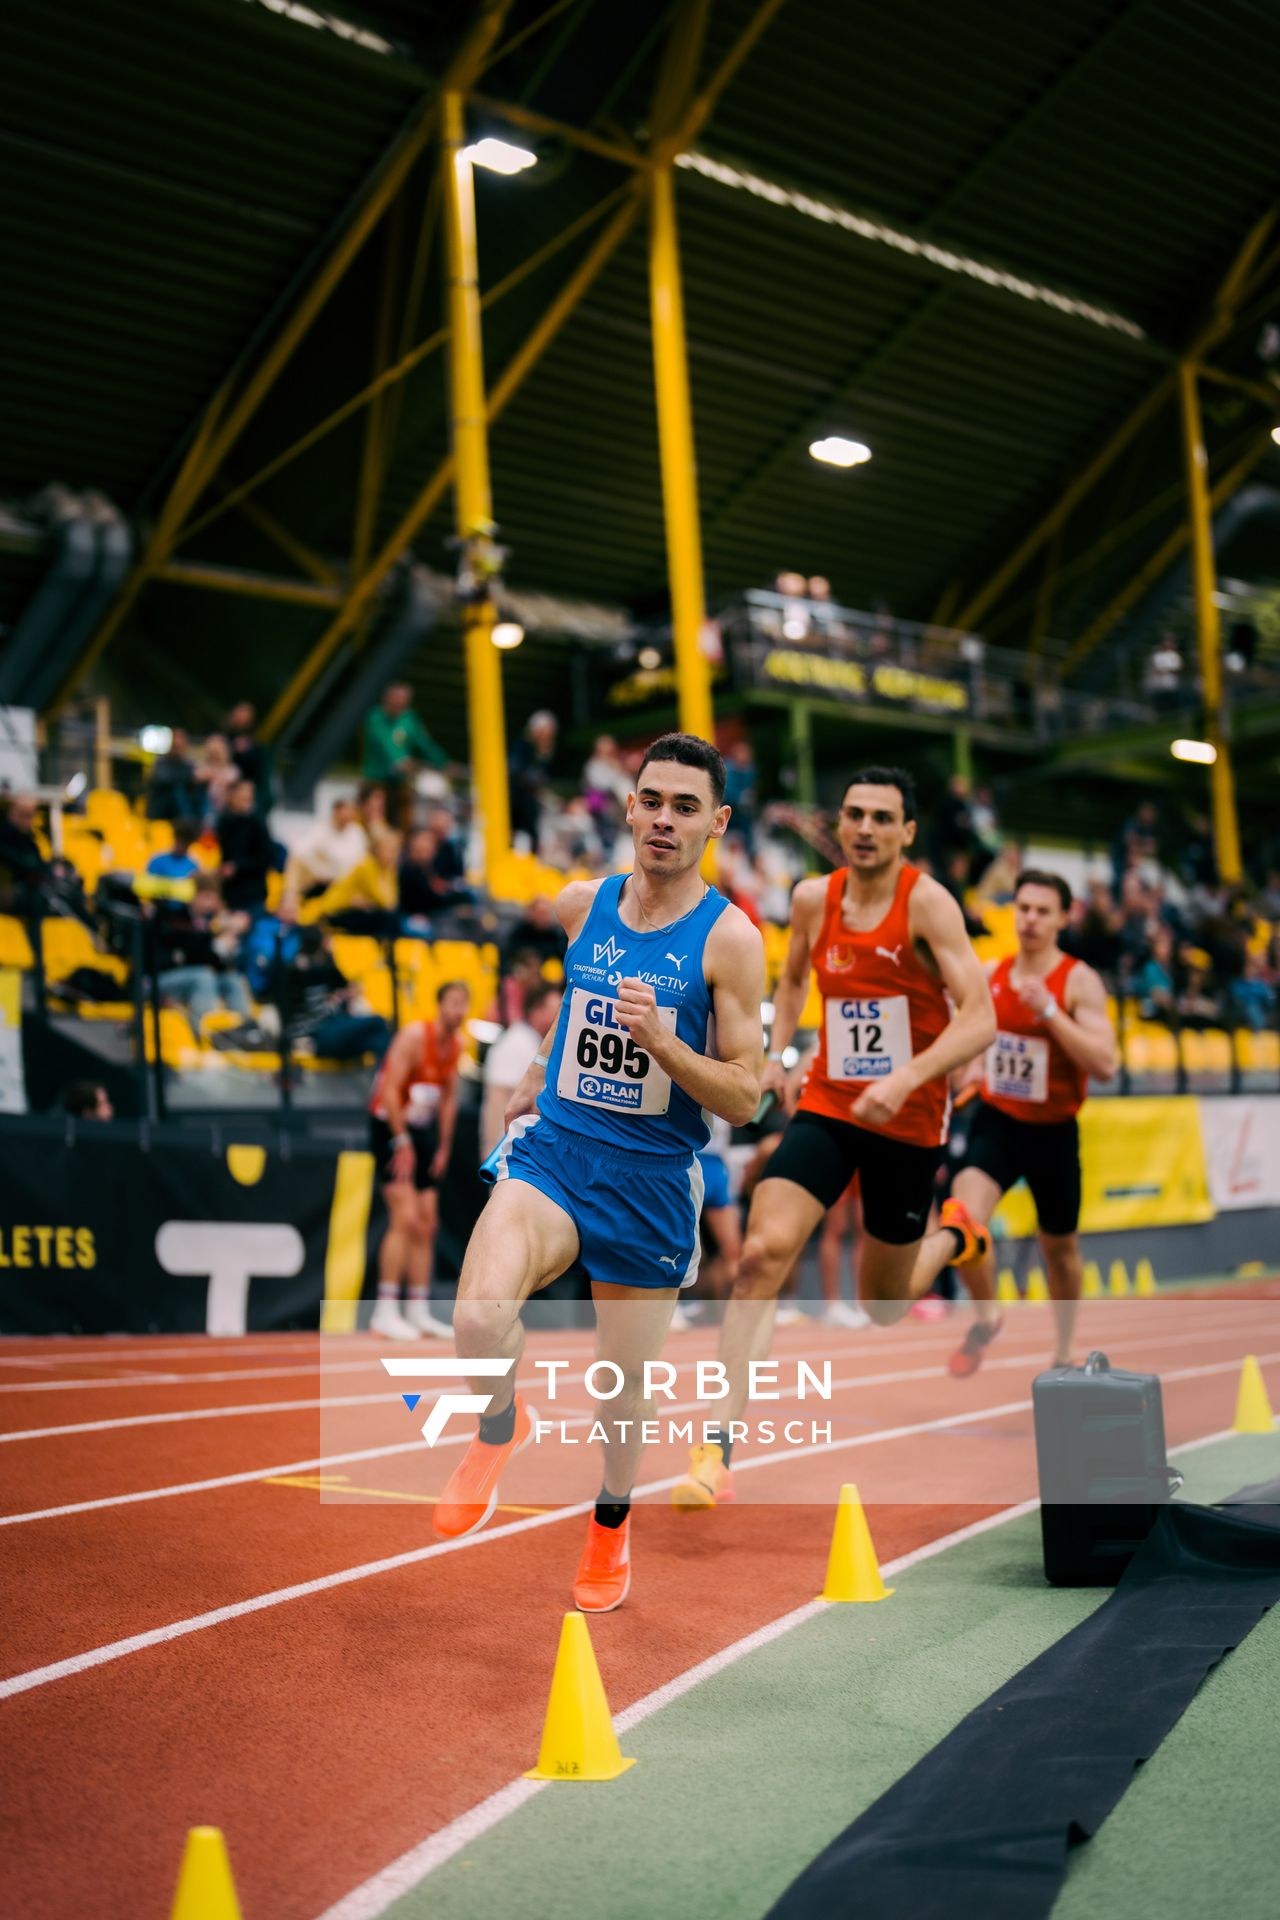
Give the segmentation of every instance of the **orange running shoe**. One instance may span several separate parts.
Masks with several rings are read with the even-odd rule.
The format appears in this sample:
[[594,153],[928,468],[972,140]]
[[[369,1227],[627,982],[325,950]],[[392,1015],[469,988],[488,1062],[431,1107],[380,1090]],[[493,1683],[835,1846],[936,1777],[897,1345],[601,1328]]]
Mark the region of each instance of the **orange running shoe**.
[[459,1464],[450,1476],[443,1493],[435,1505],[432,1517],[434,1532],[445,1538],[459,1537],[477,1530],[489,1520],[497,1504],[499,1478],[506,1463],[529,1444],[533,1425],[531,1415],[522,1396],[515,1394],[515,1425],[511,1441],[498,1445],[486,1443],[477,1436],[472,1440]]
[[718,1444],[708,1443],[691,1448],[689,1472],[672,1488],[671,1503],[678,1508],[690,1510],[731,1503],[736,1499],[731,1472],[724,1464],[722,1448]]
[[976,1321],[972,1324],[963,1343],[951,1356],[948,1362],[948,1370],[953,1377],[960,1378],[969,1377],[978,1370],[987,1347],[1001,1331],[1004,1322],[1002,1318],[990,1323]]
[[629,1538],[630,1515],[616,1528],[602,1527],[593,1516],[589,1519],[587,1538],[573,1586],[573,1600],[579,1610],[589,1613],[601,1613],[615,1610],[626,1599],[631,1583],[630,1543]]
[[961,1201],[951,1196],[943,1202],[940,1217],[941,1227],[956,1229],[964,1238],[961,1248],[950,1264],[954,1266],[966,1265],[989,1252],[992,1242],[989,1228],[975,1219]]

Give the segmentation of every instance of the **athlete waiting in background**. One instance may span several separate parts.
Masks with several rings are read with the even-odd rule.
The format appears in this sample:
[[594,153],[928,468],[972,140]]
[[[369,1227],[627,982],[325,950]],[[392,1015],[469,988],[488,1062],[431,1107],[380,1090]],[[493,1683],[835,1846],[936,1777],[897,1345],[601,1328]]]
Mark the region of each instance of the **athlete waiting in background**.
[[767,1357],[773,1330],[774,1301],[809,1237],[856,1173],[860,1176],[864,1218],[858,1289],[863,1302],[907,1302],[948,1120],[948,1075],[990,1045],[996,1028],[986,978],[966,935],[960,907],[940,884],[905,861],[917,829],[912,781],[899,769],[872,767],[852,776],[844,795],[837,832],[847,864],[826,878],[801,881],[793,892],[790,950],[774,996],[775,1018],[763,1088],[783,1091],[782,1053],[795,1034],[808,996],[811,963],[823,998],[823,1026],[795,1115],[755,1192],[737,1281],[721,1334],[720,1355],[730,1379],[717,1442],[694,1449],[689,1473],[672,1492],[677,1506],[707,1506],[724,1494],[732,1422],[742,1418],[750,1363]]
[[[470,1005],[470,991],[463,982],[449,982],[439,987],[435,1020],[408,1024],[398,1032],[375,1078],[370,1099],[371,1143],[390,1219],[379,1250],[378,1295],[369,1330],[392,1339],[413,1339],[423,1335],[450,1339],[452,1327],[432,1316],[428,1305],[438,1221],[438,1188],[450,1160],[459,1094],[458,1065],[462,1050],[461,1030]],[[407,1278],[407,1297],[401,1307],[401,1282]]]
[[1072,895],[1065,879],[1029,868],[1020,874],[1015,895],[1017,954],[996,964],[989,980],[999,1029],[982,1068],[963,1167],[954,1180],[953,1199],[944,1206],[942,1227],[921,1248],[912,1291],[924,1291],[944,1266],[967,1254],[962,1271],[976,1308],[976,1320],[949,1365],[960,1378],[976,1372],[987,1346],[1000,1330],[989,1222],[1004,1192],[1024,1177],[1037,1209],[1039,1239],[1056,1321],[1055,1365],[1068,1365],[1083,1272],[1078,1237],[1081,1185],[1078,1116],[1090,1078],[1108,1080],[1117,1068],[1117,1053],[1102,980],[1092,968],[1062,952],[1057,941],[1068,921]]
[[490,1048],[484,1062],[483,1077],[484,1090],[480,1128],[480,1158],[483,1163],[498,1144],[505,1130],[505,1110],[512,1094],[523,1079],[540,1044],[555,1025],[562,998],[559,985],[541,979],[526,992],[522,1014],[509,1024]]
[[[495,1186],[467,1249],[453,1324],[459,1356],[519,1362],[523,1346],[521,1303],[580,1259],[591,1283],[597,1314],[597,1357],[619,1369],[622,1389],[599,1410],[606,1431],[604,1477],[572,1593],[583,1611],[610,1611],[625,1599],[630,1583],[629,1505],[642,1445],[639,1428],[652,1409],[644,1396],[644,1364],[659,1356],[678,1289],[697,1279],[702,1180],[695,1155],[709,1143],[705,1110],[742,1126],[758,1109],[762,1060],[763,943],[745,915],[704,884],[699,870],[708,842],[725,831],[724,765],[715,747],[691,735],[667,735],[647,749],[626,813],[634,847],[634,872],[565,887],[556,907],[570,944],[565,960],[565,997],[555,1029],[507,1107],[509,1130],[492,1160]],[[505,1379],[472,1378],[471,1389],[488,1404],[478,1433],[434,1508],[435,1532],[453,1538],[480,1528],[494,1509],[502,1467],[534,1436],[532,1413],[515,1386],[515,1365]]]

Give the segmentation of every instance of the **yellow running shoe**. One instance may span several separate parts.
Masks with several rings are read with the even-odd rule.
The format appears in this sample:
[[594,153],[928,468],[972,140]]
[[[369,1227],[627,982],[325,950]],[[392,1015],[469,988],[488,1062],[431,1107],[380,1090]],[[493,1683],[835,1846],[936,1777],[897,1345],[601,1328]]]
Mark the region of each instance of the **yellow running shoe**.
[[691,1448],[689,1472],[672,1488],[672,1504],[678,1508],[689,1510],[730,1503],[736,1499],[731,1472],[724,1464],[722,1448],[718,1444],[708,1443]]
[[449,1479],[432,1515],[433,1531],[445,1538],[459,1537],[477,1530],[490,1518],[497,1504],[499,1477],[507,1462],[528,1445],[532,1434],[532,1419],[522,1396],[515,1395],[515,1424],[511,1441],[498,1445],[487,1443],[475,1436]]
[[620,1606],[629,1592],[631,1573],[629,1533],[630,1515],[616,1528],[602,1527],[593,1516],[589,1519],[587,1538],[573,1586],[574,1603],[580,1611],[594,1613],[611,1611]]

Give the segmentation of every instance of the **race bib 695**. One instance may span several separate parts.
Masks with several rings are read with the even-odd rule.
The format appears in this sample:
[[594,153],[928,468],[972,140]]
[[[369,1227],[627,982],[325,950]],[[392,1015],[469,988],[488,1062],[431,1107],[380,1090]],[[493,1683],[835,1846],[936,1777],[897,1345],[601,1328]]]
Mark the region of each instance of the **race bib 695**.
[[[570,997],[562,1058],[556,1088],[560,1098],[601,1110],[632,1112],[646,1116],[663,1115],[670,1109],[671,1080],[650,1054],[632,1039],[618,1019],[615,999],[575,986]],[[674,1034],[678,1010],[659,1006],[656,1013],[661,1024]]]

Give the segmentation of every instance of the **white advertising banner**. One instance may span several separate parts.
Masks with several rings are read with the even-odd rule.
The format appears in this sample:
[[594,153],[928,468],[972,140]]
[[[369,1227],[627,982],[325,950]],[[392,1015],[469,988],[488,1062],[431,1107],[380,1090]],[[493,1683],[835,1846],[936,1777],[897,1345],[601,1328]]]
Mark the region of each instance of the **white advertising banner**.
[[0,974],[0,1112],[23,1113],[27,1110],[23,1065],[21,1019],[21,975],[16,969],[1,969]]
[[1280,1097],[1241,1096],[1203,1099],[1198,1102],[1211,1196],[1218,1211],[1280,1206]]

